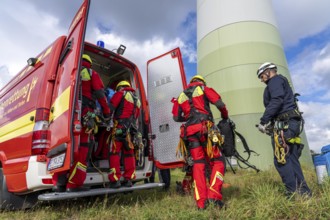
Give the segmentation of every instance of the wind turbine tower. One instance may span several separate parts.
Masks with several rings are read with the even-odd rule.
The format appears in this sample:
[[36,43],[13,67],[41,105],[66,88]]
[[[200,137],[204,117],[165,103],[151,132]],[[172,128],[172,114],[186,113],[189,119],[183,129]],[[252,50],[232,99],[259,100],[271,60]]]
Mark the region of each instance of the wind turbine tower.
[[[227,106],[230,116],[236,124],[237,130],[244,135],[251,149],[260,154],[258,156],[251,154],[250,162],[263,170],[273,167],[273,151],[271,146],[270,137],[260,133],[255,126],[259,121],[264,111],[263,100],[263,93],[265,86],[257,77],[256,72],[259,66],[265,62],[272,62],[277,65],[279,73],[285,76],[291,81],[289,70],[281,40],[274,15],[271,0],[197,0],[197,45],[198,73],[206,79],[207,84],[220,93]],[[312,161],[305,133],[303,132],[301,136],[305,146],[300,162],[307,165],[312,164]],[[217,123],[220,119],[220,113],[213,107],[214,116]],[[243,147],[241,143],[237,141],[237,147],[241,155],[245,155],[243,152]]]

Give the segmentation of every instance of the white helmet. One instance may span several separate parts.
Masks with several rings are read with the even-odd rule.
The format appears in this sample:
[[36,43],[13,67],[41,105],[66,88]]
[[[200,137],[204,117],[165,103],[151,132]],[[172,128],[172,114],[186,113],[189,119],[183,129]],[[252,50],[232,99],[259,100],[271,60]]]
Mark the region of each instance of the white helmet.
[[265,70],[270,69],[275,69],[275,71],[277,70],[277,66],[275,64],[268,62],[263,63],[258,69],[257,72],[257,77],[260,78],[260,76]]

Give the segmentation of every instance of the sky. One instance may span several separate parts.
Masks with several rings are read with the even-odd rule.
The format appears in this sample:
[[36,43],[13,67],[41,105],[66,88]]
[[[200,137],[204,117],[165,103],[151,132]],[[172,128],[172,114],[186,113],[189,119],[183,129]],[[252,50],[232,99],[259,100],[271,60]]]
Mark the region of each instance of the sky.
[[[127,47],[124,57],[134,62],[139,68],[145,79],[146,61],[177,47],[180,47],[183,57],[187,79],[196,74],[196,0],[96,0],[92,0],[88,21],[86,40],[92,43],[103,40],[107,49],[116,49],[121,43]],[[305,119],[305,130],[308,140],[310,149],[320,153],[321,146],[330,145],[330,93],[328,89],[330,85],[330,18],[328,10],[330,6],[330,1],[322,0],[272,0],[274,11],[289,67],[293,84],[295,91],[300,93],[299,106]],[[69,26],[82,1],[78,0],[69,1],[65,0],[31,0],[27,1],[15,0],[1,0],[0,19],[0,89],[24,67],[28,58],[36,56],[59,36],[66,35]]]

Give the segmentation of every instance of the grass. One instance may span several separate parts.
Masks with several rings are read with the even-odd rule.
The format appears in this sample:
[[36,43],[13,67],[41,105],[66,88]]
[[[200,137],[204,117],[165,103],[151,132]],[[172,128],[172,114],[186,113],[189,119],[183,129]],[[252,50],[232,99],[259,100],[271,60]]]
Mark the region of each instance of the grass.
[[164,191],[157,189],[138,191],[133,193],[112,195],[108,196],[87,198],[49,203],[45,202],[37,204],[34,208],[24,211],[4,211],[0,212],[0,219],[45,219],[49,220],[56,219],[97,219],[101,220],[110,219],[151,219],[149,220],[160,219],[230,219],[238,220],[245,219],[258,219],[262,220],[273,219],[304,219],[308,220],[317,219],[330,219],[330,180],[328,179],[321,185],[317,184],[316,177],[314,169],[304,169],[304,173],[308,183],[313,192],[313,196],[310,200],[297,195],[288,200],[284,194],[284,189],[279,176],[275,170],[265,171],[257,173],[250,171],[245,171],[241,170],[234,174],[230,171],[226,172],[225,180],[230,186],[223,189],[223,197],[227,208],[220,210],[216,207],[210,206],[207,210],[201,211],[197,210],[195,202],[192,195],[183,196],[176,193],[176,186],[175,181],[181,181],[184,175],[178,168],[171,172],[172,183],[169,191]]

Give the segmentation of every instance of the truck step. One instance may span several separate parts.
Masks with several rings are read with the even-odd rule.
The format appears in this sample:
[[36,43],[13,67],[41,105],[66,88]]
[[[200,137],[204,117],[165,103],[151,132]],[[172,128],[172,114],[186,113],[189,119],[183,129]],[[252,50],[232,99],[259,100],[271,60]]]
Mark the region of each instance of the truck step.
[[117,189],[107,188],[99,188],[91,189],[86,191],[72,192],[63,192],[59,193],[57,192],[41,194],[38,197],[39,200],[44,201],[51,201],[62,200],[79,198],[83,197],[94,196],[119,193],[128,192],[139,190],[150,189],[155,188],[164,187],[165,183],[148,183],[139,185],[134,185],[131,187],[122,187]]

